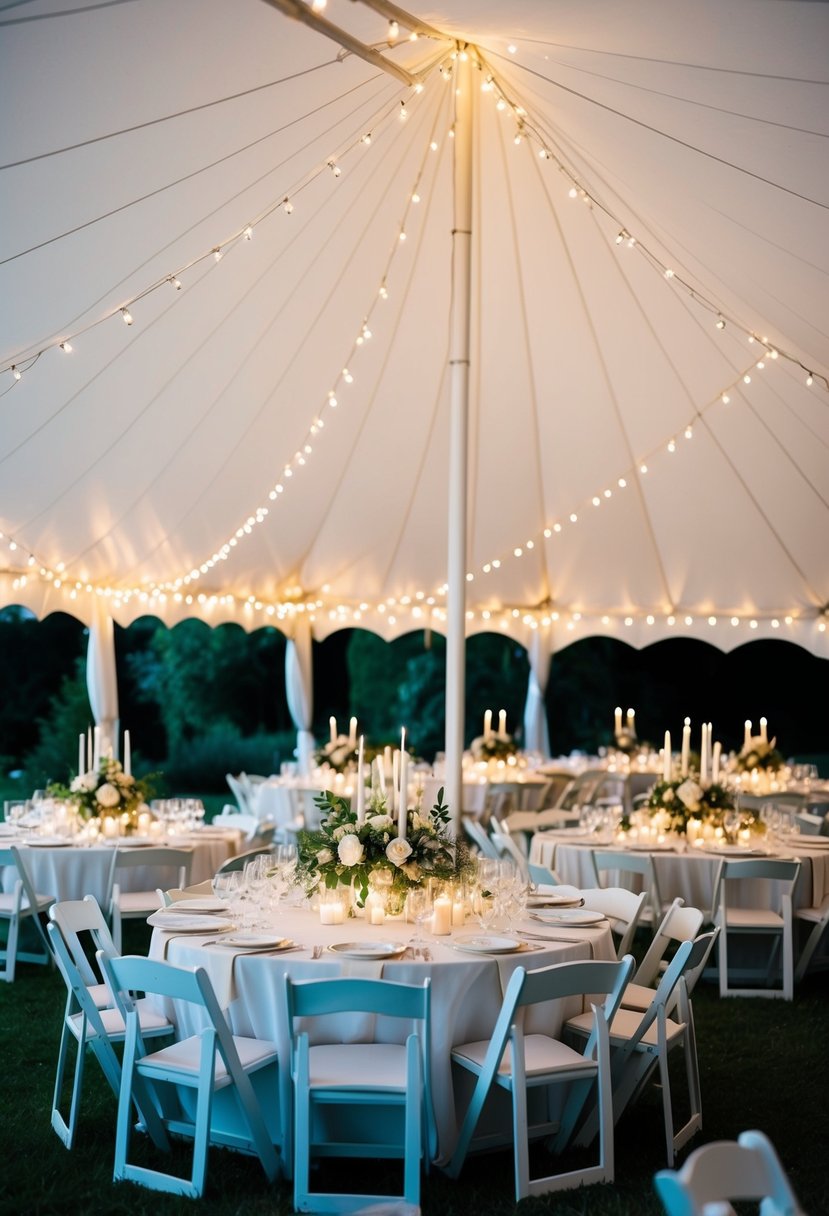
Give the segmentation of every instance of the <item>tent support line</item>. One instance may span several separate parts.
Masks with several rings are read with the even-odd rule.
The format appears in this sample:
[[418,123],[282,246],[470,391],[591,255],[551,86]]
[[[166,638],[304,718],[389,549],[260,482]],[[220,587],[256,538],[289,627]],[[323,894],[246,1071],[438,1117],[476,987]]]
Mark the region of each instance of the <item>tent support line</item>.
[[450,381],[449,494],[448,500],[446,720],[445,748],[446,760],[445,801],[452,810],[456,832],[460,832],[460,819],[462,808],[462,760],[464,748],[466,573],[468,446],[468,413],[469,409],[473,160],[472,155],[473,93],[470,61],[458,59],[453,170],[453,213],[451,282],[450,347],[449,351]]

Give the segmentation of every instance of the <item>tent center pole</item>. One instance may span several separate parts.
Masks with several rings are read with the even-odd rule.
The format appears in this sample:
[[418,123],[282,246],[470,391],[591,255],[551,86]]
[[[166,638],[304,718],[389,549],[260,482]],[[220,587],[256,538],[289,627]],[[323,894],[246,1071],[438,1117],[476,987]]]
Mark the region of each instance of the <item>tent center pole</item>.
[[453,814],[456,831],[460,832],[460,819],[462,808],[462,761],[464,746],[465,693],[465,659],[468,416],[469,402],[473,144],[473,109],[472,62],[459,56],[455,62],[456,86],[453,157],[453,220],[450,334],[450,421],[449,456],[447,638],[445,751],[446,755],[445,800]]

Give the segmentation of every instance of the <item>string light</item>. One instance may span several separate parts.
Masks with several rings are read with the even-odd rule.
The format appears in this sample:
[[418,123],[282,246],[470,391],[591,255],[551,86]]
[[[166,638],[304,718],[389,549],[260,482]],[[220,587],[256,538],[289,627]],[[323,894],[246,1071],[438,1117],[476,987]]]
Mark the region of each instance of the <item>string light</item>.
[[15,365],[11,365],[11,371],[13,376],[16,381],[20,381],[22,377],[22,371]]
[[393,19],[389,22],[388,31],[388,42],[394,42],[399,35],[399,23]]
[[167,281],[175,290],[180,291],[182,288],[182,284],[179,278],[175,275],[171,275],[167,277]]
[[72,344],[67,340],[63,340],[59,345],[60,350],[67,354],[72,352],[73,348]]
[[219,247],[215,247],[212,252],[213,252],[214,261],[219,262],[223,255],[223,250]]
[[130,311],[127,307],[122,307],[120,310],[121,315],[124,322],[127,326],[131,326],[134,319]]
[[250,224],[245,227],[243,231],[243,236],[246,241],[251,241],[253,234],[253,228]]
[[283,210],[286,214],[290,214],[293,212],[294,208],[293,204],[287,196],[283,200],[282,206]]
[[340,166],[336,162],[332,157],[327,163],[335,178],[340,178],[342,170]]

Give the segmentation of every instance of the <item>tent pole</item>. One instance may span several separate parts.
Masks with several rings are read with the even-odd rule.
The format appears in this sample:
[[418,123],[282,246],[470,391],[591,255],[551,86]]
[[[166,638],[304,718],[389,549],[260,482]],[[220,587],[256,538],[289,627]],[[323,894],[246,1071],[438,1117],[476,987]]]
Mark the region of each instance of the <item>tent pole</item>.
[[462,803],[462,759],[464,746],[466,570],[468,425],[469,394],[473,152],[472,141],[473,111],[472,62],[459,56],[455,63],[457,88],[454,130],[452,280],[450,327],[450,438],[449,461],[446,714],[445,748],[446,756],[445,800],[453,814],[456,830],[460,830]]

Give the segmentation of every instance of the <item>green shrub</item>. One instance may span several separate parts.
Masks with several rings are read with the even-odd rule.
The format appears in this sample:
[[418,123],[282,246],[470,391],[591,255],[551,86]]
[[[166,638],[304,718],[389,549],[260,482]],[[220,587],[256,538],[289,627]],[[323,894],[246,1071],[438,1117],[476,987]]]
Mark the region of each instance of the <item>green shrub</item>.
[[179,747],[160,767],[162,775],[157,784],[159,795],[172,795],[185,790],[227,793],[230,798],[226,777],[227,772],[237,774],[242,771],[266,776],[279,771],[280,762],[293,760],[297,736],[294,731],[271,734],[260,733],[243,738],[231,727],[224,725]]

